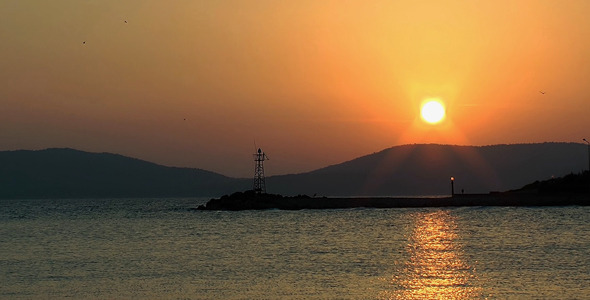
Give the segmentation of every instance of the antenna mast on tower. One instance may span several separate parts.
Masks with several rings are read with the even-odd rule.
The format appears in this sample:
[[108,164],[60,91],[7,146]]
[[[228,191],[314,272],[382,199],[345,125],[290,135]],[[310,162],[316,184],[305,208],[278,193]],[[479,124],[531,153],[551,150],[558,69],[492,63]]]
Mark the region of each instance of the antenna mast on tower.
[[264,172],[263,161],[269,159],[263,151],[259,148],[256,154],[254,154],[255,165],[254,186],[254,190],[256,194],[259,194],[266,193]]

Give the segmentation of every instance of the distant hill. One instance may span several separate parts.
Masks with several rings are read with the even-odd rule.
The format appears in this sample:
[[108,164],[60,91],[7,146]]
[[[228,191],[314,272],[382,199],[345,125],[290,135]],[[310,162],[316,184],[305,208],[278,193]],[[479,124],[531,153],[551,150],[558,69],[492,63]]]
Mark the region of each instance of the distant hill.
[[535,181],[580,172],[588,168],[587,145],[572,143],[538,143],[531,144],[496,145],[488,146],[461,146],[428,144],[396,146],[382,151],[346,162],[303,174],[276,176],[267,178],[267,192],[291,195],[301,194],[337,196],[420,195],[441,195],[450,194],[450,177],[455,176],[455,192],[460,194],[463,189],[467,193],[486,193],[492,191],[504,191],[518,188]]
[[578,174],[571,173],[561,177],[553,178],[541,181],[536,181],[525,186],[520,189],[509,191],[513,193],[530,193],[546,195],[563,194],[582,194],[590,192],[590,172],[586,171],[582,173],[576,173]]
[[[543,143],[537,144],[497,145],[489,146],[415,145],[398,146],[342,163],[306,173],[267,177],[266,182],[267,192],[286,195],[296,195],[303,194],[325,196],[448,195],[450,191],[450,177],[455,176],[455,193],[484,193],[517,189],[533,182],[580,172],[588,168],[588,155],[586,145],[573,143]],[[34,151],[0,151],[0,198],[77,198],[100,197],[185,197],[208,196],[215,197],[252,188],[252,179],[236,179],[200,169],[166,167],[145,161],[109,153],[92,153],[69,149],[49,149]]]
[[167,167],[136,159],[108,153],[92,153],[69,149],[46,149],[48,150],[31,151],[25,150],[0,152],[0,198],[47,198],[134,197],[185,196],[214,196],[250,188],[250,181],[233,179],[208,171],[196,169]]

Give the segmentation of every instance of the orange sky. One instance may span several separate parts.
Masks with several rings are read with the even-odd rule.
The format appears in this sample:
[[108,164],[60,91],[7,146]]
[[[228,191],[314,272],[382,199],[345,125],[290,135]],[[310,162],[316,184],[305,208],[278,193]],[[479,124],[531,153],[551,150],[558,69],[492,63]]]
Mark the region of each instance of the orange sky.
[[[590,136],[590,1],[246,1],[66,0],[0,0],[0,150],[69,147],[89,151],[118,153],[172,166],[198,167],[231,176],[253,176],[254,139],[271,159],[266,166],[267,174],[299,173],[337,163],[397,145],[411,143],[444,143],[468,145],[555,141],[579,141]],[[419,105],[429,97],[441,98],[447,109],[447,117],[442,124],[428,125],[419,118]]]

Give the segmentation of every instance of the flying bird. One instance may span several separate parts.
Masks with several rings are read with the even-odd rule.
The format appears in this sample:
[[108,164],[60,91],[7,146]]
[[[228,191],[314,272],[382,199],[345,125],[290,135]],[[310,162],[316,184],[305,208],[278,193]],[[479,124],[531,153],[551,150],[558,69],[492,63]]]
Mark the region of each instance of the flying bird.
[[538,91],[542,94],[545,94],[547,92],[542,91]]
[[124,23],[128,23],[128,21],[126,20],[124,20]]

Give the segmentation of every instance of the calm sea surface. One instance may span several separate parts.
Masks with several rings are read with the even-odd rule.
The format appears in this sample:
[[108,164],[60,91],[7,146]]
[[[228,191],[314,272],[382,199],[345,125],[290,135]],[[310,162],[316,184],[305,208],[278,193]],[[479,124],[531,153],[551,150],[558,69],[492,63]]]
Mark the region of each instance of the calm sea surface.
[[0,298],[9,299],[356,299],[590,299],[590,207],[500,208],[375,209],[217,212],[191,210],[206,199],[86,199],[82,200],[0,200]]

